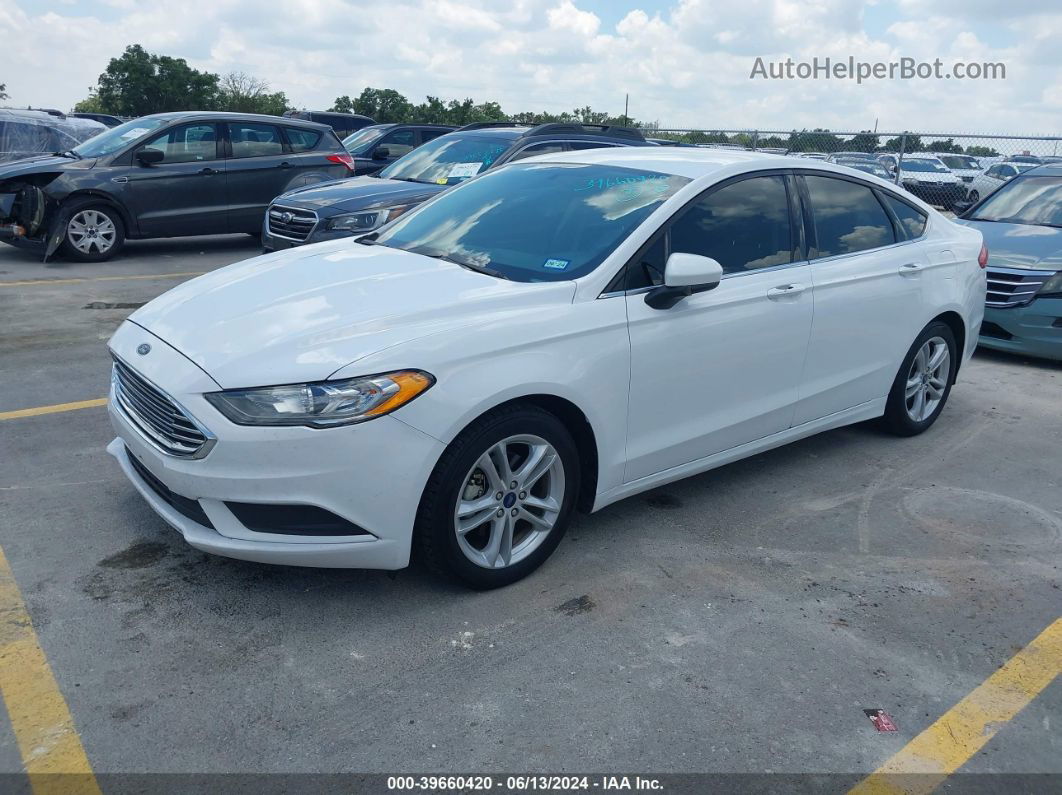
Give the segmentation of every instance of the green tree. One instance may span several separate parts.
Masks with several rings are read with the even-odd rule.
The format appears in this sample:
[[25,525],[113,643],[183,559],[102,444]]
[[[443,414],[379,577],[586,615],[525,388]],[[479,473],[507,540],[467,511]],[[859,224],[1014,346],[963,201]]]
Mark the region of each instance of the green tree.
[[880,141],[879,136],[870,131],[862,131],[848,141],[846,145],[853,151],[871,153],[877,150],[880,146]]
[[888,139],[883,147],[888,151],[893,152],[900,152],[901,139],[903,143],[903,152],[908,153],[923,151],[926,150],[921,141],[920,136],[916,135],[907,134],[903,140],[899,137]]
[[925,150],[930,151],[948,153],[962,154],[964,150],[962,146],[955,143],[953,139],[950,138],[942,141],[929,142],[925,144]]
[[269,83],[242,72],[232,72],[221,79],[218,108],[226,111],[277,115],[281,115],[288,109],[289,104],[284,92],[269,92]]
[[90,89],[90,93],[88,97],[78,102],[74,106],[73,111],[83,113],[105,113],[103,107],[98,95],[94,90]]
[[0,100],[5,100],[9,98],[9,96],[6,92],[6,84],[0,83]]
[[347,94],[340,97],[337,97],[329,111],[332,112],[349,113],[353,113],[353,102]]
[[980,145],[973,145],[966,147],[965,154],[976,157],[995,157],[1000,155],[993,147],[991,147]]
[[788,150],[798,152],[818,152],[829,153],[844,150],[844,143],[841,138],[822,128],[816,128],[811,131],[804,130],[791,132],[787,144]]
[[184,59],[149,53],[141,46],[135,44],[127,47],[121,57],[111,59],[105,72],[99,76],[96,92],[104,112],[120,115],[137,116],[166,111],[185,110],[212,110],[217,108],[220,99],[219,76],[190,68]]

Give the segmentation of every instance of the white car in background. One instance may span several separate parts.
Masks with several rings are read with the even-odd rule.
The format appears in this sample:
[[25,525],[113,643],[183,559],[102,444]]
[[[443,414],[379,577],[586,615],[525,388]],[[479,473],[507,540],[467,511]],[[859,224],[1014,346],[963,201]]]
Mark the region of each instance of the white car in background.
[[513,583],[543,563],[559,543],[576,506],[589,510],[825,430],[876,418],[898,436],[916,435],[934,424],[977,341],[986,292],[982,233],[950,222],[920,201],[869,175],[803,158],[693,148],[636,147],[587,150],[527,158],[471,179],[367,235],[287,250],[237,263],[184,283],[134,312],[109,341],[113,362],[109,412],[118,437],[107,448],[151,508],[200,550],[253,561],[322,567],[403,568],[412,554],[480,589]]
[[925,153],[938,159],[954,174],[960,178],[966,185],[968,190],[974,179],[986,169],[975,157],[963,154],[929,152]]
[[964,182],[947,167],[942,161],[935,157],[920,155],[903,157],[899,162],[900,172],[898,182],[903,188],[929,204],[942,207],[949,211],[955,203],[966,198],[967,190]]
[[973,203],[990,194],[1011,179],[1021,173],[1036,167],[1037,164],[1022,162],[1013,162],[1004,160],[991,165],[983,172],[974,177],[968,186],[967,200]]

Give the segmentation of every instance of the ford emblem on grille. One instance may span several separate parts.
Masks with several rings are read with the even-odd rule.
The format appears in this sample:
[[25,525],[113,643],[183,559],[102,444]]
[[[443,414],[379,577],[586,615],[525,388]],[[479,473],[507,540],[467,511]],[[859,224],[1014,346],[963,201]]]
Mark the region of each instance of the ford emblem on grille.
[[142,343],[136,348],[136,352],[140,355],[144,355],[148,354],[151,350],[150,344],[146,343]]

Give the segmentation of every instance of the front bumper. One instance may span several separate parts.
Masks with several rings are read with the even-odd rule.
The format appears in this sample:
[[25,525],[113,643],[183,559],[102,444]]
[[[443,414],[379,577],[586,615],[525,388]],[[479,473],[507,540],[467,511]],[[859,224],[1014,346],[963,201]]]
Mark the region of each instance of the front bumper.
[[980,346],[991,349],[1062,361],[1062,298],[1041,298],[1033,300],[1028,306],[1003,308],[986,307],[981,333],[978,341]]
[[956,202],[965,199],[967,192],[966,183],[944,184],[923,184],[902,182],[901,186],[913,195],[931,205],[949,207]]
[[[165,389],[218,438],[211,451],[199,460],[165,454],[134,425],[112,395],[107,408],[117,437],[107,448],[148,504],[191,545],[206,552],[256,562],[319,567],[399,569],[408,564],[412,530],[423,487],[444,445],[390,415],[361,424],[327,429],[237,426],[230,422],[201,396],[215,387],[197,367],[168,345],[127,321],[111,341],[111,349],[145,378]],[[345,536],[284,535],[254,531],[241,523],[225,503],[318,506],[368,531],[364,534]],[[170,492],[196,502],[212,528],[175,509],[135,468],[129,456]],[[150,355],[138,356],[134,348],[148,338],[153,346]]]
[[344,231],[332,231],[324,229],[329,217],[320,217],[305,239],[298,240],[276,234],[270,229],[267,216],[263,223],[261,239],[263,250],[268,252],[284,250],[310,244],[355,236],[354,234]]

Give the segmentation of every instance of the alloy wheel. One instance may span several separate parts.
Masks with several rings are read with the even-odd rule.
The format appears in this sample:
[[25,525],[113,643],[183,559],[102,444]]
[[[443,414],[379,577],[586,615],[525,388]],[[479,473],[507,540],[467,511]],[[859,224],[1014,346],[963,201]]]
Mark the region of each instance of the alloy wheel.
[[942,337],[934,336],[924,343],[912,361],[905,385],[905,403],[908,416],[916,422],[923,422],[932,415],[944,397],[950,375],[950,350],[948,344]]
[[95,252],[102,254],[107,252],[114,246],[117,236],[117,230],[114,221],[104,213],[93,209],[80,210],[68,222],[67,235],[70,244],[77,250],[85,254],[91,254]]
[[565,487],[564,467],[560,455],[546,439],[533,435],[515,435],[499,441],[482,454],[466,475],[454,510],[453,526],[460,550],[471,562],[488,569],[506,568],[526,558],[543,543],[553,529],[564,503]]

